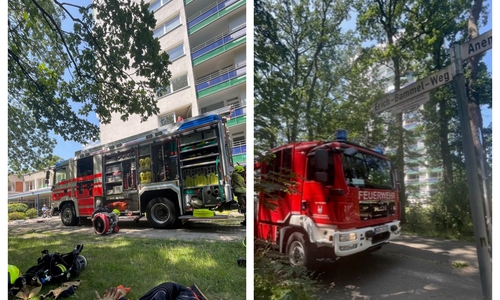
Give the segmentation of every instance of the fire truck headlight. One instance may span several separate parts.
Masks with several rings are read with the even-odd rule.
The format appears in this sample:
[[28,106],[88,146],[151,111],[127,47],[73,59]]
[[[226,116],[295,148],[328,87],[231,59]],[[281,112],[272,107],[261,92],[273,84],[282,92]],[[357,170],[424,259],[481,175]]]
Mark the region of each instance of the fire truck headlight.
[[357,239],[357,234],[355,233],[347,233],[345,234],[340,234],[339,237],[339,242],[346,242],[353,241]]

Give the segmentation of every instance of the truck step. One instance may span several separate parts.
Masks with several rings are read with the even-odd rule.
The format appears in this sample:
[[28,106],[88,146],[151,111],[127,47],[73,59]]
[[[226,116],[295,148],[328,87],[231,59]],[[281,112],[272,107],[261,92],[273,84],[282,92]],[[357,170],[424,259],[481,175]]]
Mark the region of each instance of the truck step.
[[185,216],[180,216],[179,219],[184,220],[209,220],[224,219],[228,219],[228,215],[218,215],[210,217],[195,217],[191,215],[183,215]]

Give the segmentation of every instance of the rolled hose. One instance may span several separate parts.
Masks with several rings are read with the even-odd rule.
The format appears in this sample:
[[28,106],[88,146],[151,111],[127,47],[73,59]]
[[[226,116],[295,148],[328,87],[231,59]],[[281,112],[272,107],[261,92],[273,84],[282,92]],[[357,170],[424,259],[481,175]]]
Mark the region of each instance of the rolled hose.
[[110,225],[109,219],[107,215],[102,213],[98,213],[94,216],[93,221],[93,227],[96,234],[104,235],[105,234],[109,231]]

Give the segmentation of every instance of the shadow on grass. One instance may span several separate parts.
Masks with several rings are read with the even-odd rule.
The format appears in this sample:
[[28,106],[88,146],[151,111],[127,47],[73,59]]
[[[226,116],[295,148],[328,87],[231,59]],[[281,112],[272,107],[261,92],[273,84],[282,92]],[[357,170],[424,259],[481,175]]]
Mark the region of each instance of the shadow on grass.
[[[118,234],[103,236],[94,234],[90,223],[73,227],[67,227],[54,221],[50,230],[45,230],[41,234],[34,226],[23,232],[16,232],[15,228],[9,228],[8,253],[8,262],[17,266],[23,271],[36,264],[43,250],[62,253],[70,252],[78,244],[84,244],[82,254],[88,259],[88,265],[78,278],[83,281],[76,291],[77,299],[92,299],[94,289],[102,294],[105,289],[122,284],[127,287],[132,287],[128,297],[132,299],[138,299],[152,288],[163,282],[172,281],[188,286],[196,284],[209,299],[245,299],[245,268],[238,267],[236,261],[238,257],[244,257],[246,250],[240,241],[217,241],[187,240],[139,237],[132,237]],[[46,293],[57,286],[48,285],[43,288],[40,294]],[[207,224],[209,228],[216,229],[215,224]],[[189,224],[197,231],[199,225]],[[157,232],[164,232],[164,230],[151,230]]]

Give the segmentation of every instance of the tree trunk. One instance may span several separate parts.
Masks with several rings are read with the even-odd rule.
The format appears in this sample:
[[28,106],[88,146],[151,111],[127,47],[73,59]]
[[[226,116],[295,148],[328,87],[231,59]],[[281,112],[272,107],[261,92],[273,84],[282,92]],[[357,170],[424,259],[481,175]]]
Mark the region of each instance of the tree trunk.
[[446,108],[447,110],[446,100],[442,99],[438,102],[439,110],[439,131],[440,143],[441,155],[443,170],[443,179],[445,187],[448,192],[452,186],[453,180],[453,170],[450,150],[448,138],[449,131],[448,126],[449,118],[446,117]]
[[[480,56],[470,57],[468,63],[468,67],[471,71],[471,77],[468,83],[468,105],[471,118],[470,120],[473,142],[475,150],[478,169],[477,171],[479,179],[482,184],[481,189],[483,192],[485,206],[485,212],[491,221],[491,192],[486,167],[487,163],[486,156],[486,151],[482,141],[484,137],[482,133],[483,123],[479,99],[476,99],[473,92],[475,83],[477,78],[477,73],[479,62],[481,58]],[[469,15],[468,26],[469,40],[476,38],[479,34],[478,22],[482,8],[482,4],[483,0],[475,0]]]
[[[407,205],[406,188],[404,178],[405,180],[405,163],[404,140],[403,115],[402,113],[398,113],[396,117],[396,123],[398,128],[397,147],[397,155],[396,162],[398,170],[399,188],[400,212],[400,219],[402,224],[406,223],[406,214],[405,210]],[[394,71],[395,75],[394,84],[395,91],[400,90],[401,82],[401,76],[400,57],[393,57],[392,59],[394,67]],[[392,45],[393,41],[392,35],[388,35],[389,44]]]

